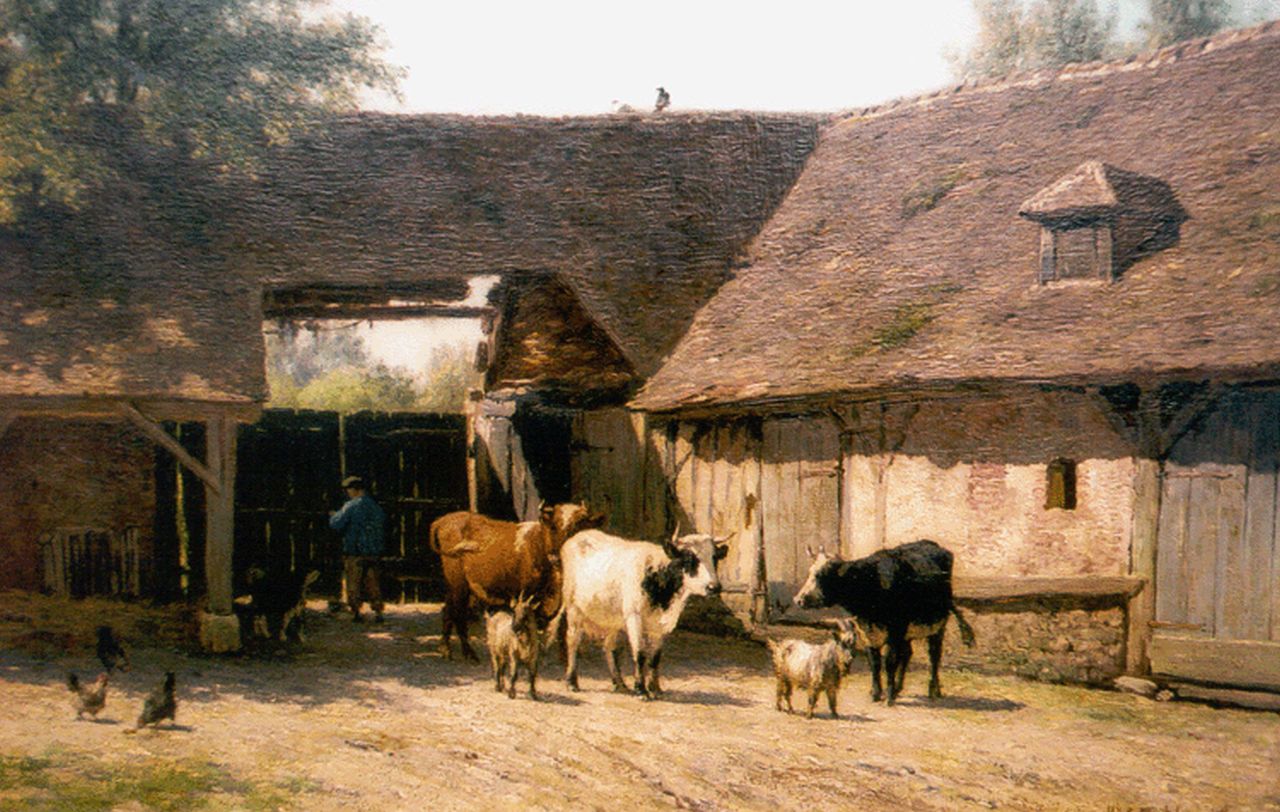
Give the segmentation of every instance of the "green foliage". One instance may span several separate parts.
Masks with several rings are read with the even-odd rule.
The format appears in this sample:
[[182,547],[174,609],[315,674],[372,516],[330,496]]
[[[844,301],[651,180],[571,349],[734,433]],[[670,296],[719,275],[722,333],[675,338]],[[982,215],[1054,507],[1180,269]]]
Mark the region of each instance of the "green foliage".
[[1070,63],[1093,61],[1106,57],[1114,47],[1115,16],[1100,14],[1096,0],[1035,0],[1026,6],[1019,0],[974,0],[974,7],[978,17],[979,29],[975,44],[967,54],[952,58],[954,72],[962,78],[997,77],[1018,71],[1060,67]]
[[459,413],[463,411],[468,390],[481,384],[480,376],[474,369],[469,347],[465,343],[437,348],[433,353],[427,367],[422,392],[417,401],[417,409],[428,412]]
[[956,167],[945,172],[934,178],[918,181],[904,194],[901,203],[902,215],[904,219],[909,219],[922,212],[932,210],[958,185],[968,179],[967,171],[962,167]]
[[1160,47],[1184,40],[1212,35],[1229,24],[1231,15],[1226,0],[1147,0],[1149,18],[1142,27],[1147,37],[1147,44],[1151,47]]
[[270,406],[275,407],[300,408],[336,411],[346,413],[364,410],[399,411],[412,409],[418,397],[412,379],[382,365],[369,369],[342,367],[330,371],[292,392],[291,403],[278,399],[273,388]]
[[305,329],[285,325],[267,332],[267,375],[271,407],[317,409],[348,413],[363,410],[393,411],[462,412],[467,390],[480,384],[479,375],[473,370],[469,348],[464,344],[439,347],[432,354],[421,374],[416,376],[405,370],[372,363],[366,346],[360,337],[347,330]]
[[930,304],[915,303],[899,306],[895,311],[889,322],[876,331],[871,341],[882,350],[889,350],[897,348],[905,344],[929,323],[934,318]]
[[84,188],[119,170],[126,147],[163,151],[225,167],[251,169],[264,148],[283,141],[323,113],[353,108],[360,87],[394,90],[401,71],[382,62],[379,30],[362,17],[318,15],[324,0],[6,0],[0,4],[0,221],[11,222],[24,196],[75,206]]

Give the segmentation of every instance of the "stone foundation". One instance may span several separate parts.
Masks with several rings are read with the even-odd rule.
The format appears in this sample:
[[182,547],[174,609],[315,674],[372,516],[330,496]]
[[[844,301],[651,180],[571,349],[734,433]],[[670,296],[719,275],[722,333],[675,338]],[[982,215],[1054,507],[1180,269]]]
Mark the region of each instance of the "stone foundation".
[[963,645],[954,620],[949,627],[943,657],[943,666],[960,667],[987,673],[1010,673],[1043,681],[1094,684],[1106,683],[1125,672],[1125,611],[1119,607],[1096,609],[1000,609],[989,607],[962,607],[961,611],[974,629],[976,642],[972,649]]
[[199,633],[201,646],[205,651],[213,653],[224,653],[238,651],[241,647],[240,624],[236,615],[218,615],[202,611],[199,616],[200,622],[200,629]]

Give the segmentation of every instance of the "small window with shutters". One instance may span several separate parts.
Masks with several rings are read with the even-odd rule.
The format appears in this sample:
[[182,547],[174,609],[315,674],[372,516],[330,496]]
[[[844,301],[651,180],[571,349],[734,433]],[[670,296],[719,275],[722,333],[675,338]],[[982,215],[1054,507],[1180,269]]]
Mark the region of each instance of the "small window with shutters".
[[1040,283],[1069,279],[1084,279],[1107,280],[1112,278],[1112,238],[1110,225],[1104,222],[1071,227],[1043,228]]
[[1077,486],[1076,465],[1075,461],[1061,458],[1051,461],[1047,467],[1046,498],[1045,509],[1057,509],[1074,510],[1077,505]]

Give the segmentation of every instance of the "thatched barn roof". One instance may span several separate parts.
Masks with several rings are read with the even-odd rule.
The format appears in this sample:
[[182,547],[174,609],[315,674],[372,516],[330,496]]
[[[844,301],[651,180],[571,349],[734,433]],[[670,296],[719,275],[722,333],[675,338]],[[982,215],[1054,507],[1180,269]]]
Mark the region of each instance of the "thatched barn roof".
[[123,397],[252,403],[266,398],[261,330],[264,292],[329,285],[399,288],[426,280],[481,274],[557,274],[573,283],[577,295],[642,375],[652,371],[681,336],[695,312],[728,276],[729,265],[782,199],[816,141],[820,116],[728,113],[564,118],[357,115],[298,139],[267,162],[250,188],[173,189],[160,172],[128,171],[110,190],[90,197],[80,212],[41,213],[31,226],[0,233],[0,398]]
[[[748,262],[699,313],[686,337],[632,403],[641,409],[665,411],[834,397],[852,398],[1009,383],[1083,384],[1191,378],[1276,379],[1280,368],[1280,152],[1280,24],[1271,24],[1186,43],[1122,63],[1083,65],[1055,74],[1022,76],[853,113],[825,130],[800,179],[750,248]],[[1163,235],[1117,242],[1114,275],[1039,284],[1042,226],[1098,218],[1103,223],[1126,205]]]
[[651,373],[683,334],[693,314],[728,277],[729,264],[757,232],[791,186],[817,139],[820,116],[741,113],[691,113],[564,118],[359,115],[297,143],[264,177],[264,204],[245,233],[253,242],[246,252],[271,285],[286,285],[300,281],[375,285],[432,274],[562,275],[643,376]]

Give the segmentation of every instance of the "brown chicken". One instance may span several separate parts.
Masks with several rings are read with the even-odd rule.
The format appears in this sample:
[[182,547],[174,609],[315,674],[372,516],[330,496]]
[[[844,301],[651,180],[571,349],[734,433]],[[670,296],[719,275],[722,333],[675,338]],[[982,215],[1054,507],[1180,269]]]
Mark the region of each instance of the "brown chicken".
[[74,672],[69,672],[67,679],[67,687],[74,694],[73,705],[77,712],[77,720],[82,719],[86,713],[95,718],[98,713],[105,707],[105,703],[107,691],[108,677],[107,673],[101,673],[95,681],[88,685],[82,685]]

